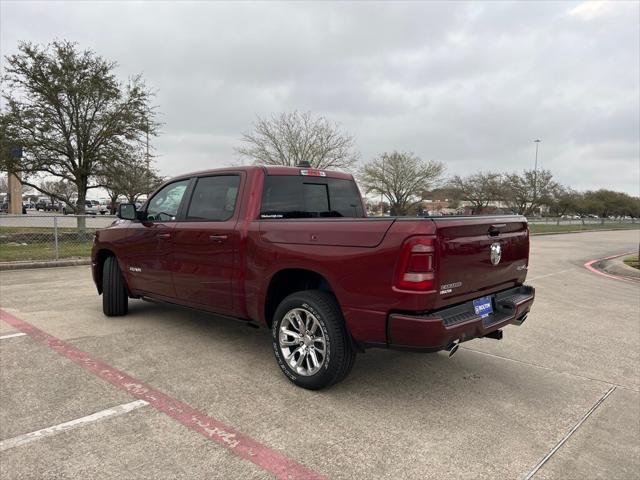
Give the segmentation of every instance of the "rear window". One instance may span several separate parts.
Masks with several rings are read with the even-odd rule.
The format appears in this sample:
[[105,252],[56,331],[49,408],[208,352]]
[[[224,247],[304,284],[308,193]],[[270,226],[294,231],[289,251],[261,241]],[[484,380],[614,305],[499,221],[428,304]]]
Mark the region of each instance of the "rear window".
[[274,176],[265,176],[265,182],[260,217],[264,219],[275,218],[299,218],[342,217],[359,218],[364,216],[361,199],[355,183],[351,180],[321,177],[293,176]]

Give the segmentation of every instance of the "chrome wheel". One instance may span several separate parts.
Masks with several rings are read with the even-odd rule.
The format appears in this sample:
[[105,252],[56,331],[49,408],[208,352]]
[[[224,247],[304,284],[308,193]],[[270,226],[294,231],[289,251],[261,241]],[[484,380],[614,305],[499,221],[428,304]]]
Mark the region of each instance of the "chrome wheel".
[[286,313],[280,325],[279,337],[279,345],[285,360],[291,369],[303,376],[311,376],[318,372],[325,361],[326,355],[326,340],[324,332],[320,323],[314,314],[303,308],[294,308]]

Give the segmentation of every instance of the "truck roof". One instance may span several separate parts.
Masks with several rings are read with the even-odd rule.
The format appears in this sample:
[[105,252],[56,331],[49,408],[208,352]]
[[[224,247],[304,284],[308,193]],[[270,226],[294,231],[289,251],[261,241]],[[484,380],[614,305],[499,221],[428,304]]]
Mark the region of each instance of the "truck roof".
[[[196,175],[200,176],[210,174],[214,174],[226,172],[236,172],[243,171],[247,172],[254,171],[261,169],[268,175],[282,175],[293,176],[304,175],[303,171],[312,172],[323,172],[325,177],[352,180],[353,176],[348,173],[331,170],[315,169],[307,167],[268,166],[237,166],[233,167],[228,167],[191,172],[170,178],[173,180],[184,178],[188,178]],[[313,174],[309,176],[318,176]]]

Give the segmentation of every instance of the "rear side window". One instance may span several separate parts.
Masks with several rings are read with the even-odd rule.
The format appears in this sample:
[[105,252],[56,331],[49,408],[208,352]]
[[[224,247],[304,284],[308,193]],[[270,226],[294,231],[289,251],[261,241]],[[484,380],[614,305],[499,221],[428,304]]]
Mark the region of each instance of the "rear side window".
[[229,219],[233,216],[235,208],[240,179],[239,175],[226,175],[222,176],[203,177],[198,179],[195,187],[187,213],[186,220],[219,221],[225,221]]
[[360,195],[354,182],[350,180],[321,177],[291,176],[273,176],[265,176],[265,178],[260,217],[264,219],[275,218],[307,218],[330,217],[344,217],[357,218],[364,217]]

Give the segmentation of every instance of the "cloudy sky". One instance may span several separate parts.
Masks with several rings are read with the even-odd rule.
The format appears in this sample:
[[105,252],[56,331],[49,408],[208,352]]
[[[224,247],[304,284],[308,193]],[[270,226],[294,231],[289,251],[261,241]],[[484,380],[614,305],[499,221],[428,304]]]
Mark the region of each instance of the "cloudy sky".
[[338,123],[354,136],[363,162],[386,150],[405,150],[446,163],[449,175],[485,170],[513,171],[534,167],[534,138],[541,138],[539,165],[552,170],[558,180],[579,189],[610,188],[640,194],[640,3],[636,1],[594,2],[393,2],[316,3],[120,2],[35,2],[2,0],[0,4],[1,55],[14,53],[20,39],[45,44],[56,38],[74,40],[119,63],[121,78],[142,72],[148,84],[158,91],[157,102],[162,112],[163,134],[154,142],[161,172],[170,175],[237,162],[234,149],[242,132],[249,130],[256,116],[295,110],[311,111]]

